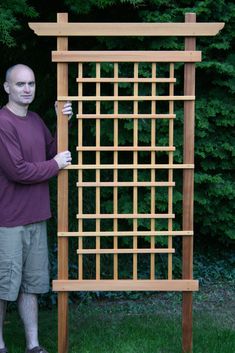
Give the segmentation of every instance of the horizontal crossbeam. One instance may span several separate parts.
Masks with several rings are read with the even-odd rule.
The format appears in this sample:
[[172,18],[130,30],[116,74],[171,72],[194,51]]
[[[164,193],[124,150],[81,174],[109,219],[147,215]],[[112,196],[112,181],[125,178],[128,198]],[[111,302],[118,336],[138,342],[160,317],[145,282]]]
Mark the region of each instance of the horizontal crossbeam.
[[84,164],[78,165],[74,164],[66,167],[65,169],[74,170],[91,170],[89,169],[96,170],[102,169],[113,170],[120,170],[127,169],[125,170],[132,169],[165,169],[194,169],[194,164],[135,164],[120,164],[116,165],[112,164]]
[[117,114],[77,114],[77,118],[80,119],[117,119],[115,118],[122,119],[174,119],[176,116],[176,114],[130,114],[124,114],[121,113]]
[[152,151],[175,151],[175,147],[173,146],[127,146],[77,146],[76,150],[79,151],[114,151],[118,152],[129,151],[147,151],[145,152]]
[[52,61],[55,62],[113,62],[149,62],[153,63],[158,62],[166,62],[170,63],[177,62],[201,62],[201,51],[52,51]]
[[137,213],[139,214],[77,214],[77,218],[80,219],[171,219],[175,218],[175,214],[143,214]]
[[86,231],[82,232],[58,232],[58,236],[61,237],[97,237],[95,236],[102,237],[108,237],[121,236],[119,237],[128,236],[137,236],[135,237],[143,236],[147,236],[145,237],[152,236],[191,236],[193,235],[193,231],[92,231],[94,232],[90,231],[84,232]]
[[30,22],[29,26],[38,36],[58,36],[60,37],[65,36],[214,36],[224,27],[224,23],[58,23],[34,23]]
[[198,291],[199,286],[197,280],[53,280],[53,290],[56,291]]
[[77,182],[77,187],[171,187],[175,186],[175,182],[146,182],[148,181],[142,182],[129,182],[131,181],[125,182],[120,182],[116,181],[118,182]]
[[175,253],[175,249],[161,248],[156,249],[158,248],[153,249],[147,248],[142,249],[138,248],[140,249],[79,249],[77,250],[77,254],[89,255],[94,254],[148,254],[155,253],[155,254],[159,253],[163,253],[170,254]]
[[104,77],[99,78],[81,77],[83,78],[78,78],[75,80],[79,83],[175,83],[177,79],[173,78],[126,78],[122,77],[116,78],[106,78],[108,77],[102,78]]
[[171,95],[173,96],[58,96],[58,101],[193,101],[195,100],[195,96],[175,96]]

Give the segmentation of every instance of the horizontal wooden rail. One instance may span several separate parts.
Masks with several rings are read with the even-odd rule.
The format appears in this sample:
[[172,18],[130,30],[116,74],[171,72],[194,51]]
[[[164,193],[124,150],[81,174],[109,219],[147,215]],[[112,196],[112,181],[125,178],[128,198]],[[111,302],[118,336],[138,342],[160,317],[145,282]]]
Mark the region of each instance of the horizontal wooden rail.
[[175,218],[175,214],[143,214],[137,213],[139,214],[77,214],[76,218],[77,217],[79,219],[171,219]]
[[67,36],[214,36],[224,27],[224,23],[220,23],[216,22],[212,23],[143,23],[62,23],[59,24],[55,23],[49,23],[31,22],[27,24],[34,32],[36,34],[40,36],[60,36],[58,37]]
[[122,119],[173,119],[177,116],[174,114],[124,114],[120,113],[118,114],[78,114],[75,116],[79,119],[117,119],[115,118]]
[[76,183],[77,187],[171,187],[175,186],[175,182],[150,182],[146,181],[142,182],[130,182],[132,181],[124,182],[118,181],[116,182],[78,182]]
[[86,164],[78,165],[74,164],[66,167],[65,169],[74,170],[80,170],[78,169],[85,170],[91,170],[89,169],[96,170],[103,169],[114,170],[118,170],[127,169],[125,170],[132,169],[194,169],[194,164],[135,164],[120,164],[116,165],[112,164]]
[[127,291],[131,290],[136,291],[198,291],[198,280],[53,280],[53,290],[56,291]]
[[201,51],[52,51],[52,61],[55,62],[105,62],[134,62],[166,62],[170,63],[177,62],[201,62]]
[[131,146],[85,146],[77,146],[76,149],[78,151],[111,151],[109,152],[115,151],[119,152],[128,151],[132,152],[135,151],[160,151],[175,151],[175,147],[173,146],[137,146],[139,147]]
[[98,78],[92,78],[85,77],[81,78],[77,78],[76,81],[79,83],[175,83],[177,79],[173,78],[126,78],[122,77],[116,78],[106,78],[108,77],[102,78],[104,77]]
[[142,249],[138,248],[139,249],[79,249],[77,250],[77,254],[82,255],[102,254],[147,254],[156,253],[154,254],[160,253],[158,254],[163,253],[170,254],[175,253],[175,249],[161,248],[154,248],[156,249],[146,248]]
[[193,101],[195,100],[195,96],[175,96],[171,95],[173,96],[58,96],[57,100],[60,101]]
[[214,36],[224,27],[224,23],[220,23],[216,22],[212,23],[159,23],[62,23],[59,24],[55,23],[50,23],[30,22],[28,25],[38,36],[57,36],[61,37],[64,36]]
[[86,231],[82,232],[58,232],[58,236],[61,237],[97,237],[95,236],[104,237],[112,237],[117,236],[124,237],[128,236],[130,237],[135,236],[139,237],[140,236],[155,236],[191,236],[193,235],[193,231],[134,231],[92,231],[84,232]]

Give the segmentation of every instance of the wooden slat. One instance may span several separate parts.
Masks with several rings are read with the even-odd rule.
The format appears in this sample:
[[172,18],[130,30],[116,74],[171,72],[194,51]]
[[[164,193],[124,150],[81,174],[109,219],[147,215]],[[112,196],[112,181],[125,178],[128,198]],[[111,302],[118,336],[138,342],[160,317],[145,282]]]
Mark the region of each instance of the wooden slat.
[[[185,102],[184,105],[184,163],[194,163],[194,147],[195,131],[194,133],[195,125],[195,102]],[[183,230],[193,229],[193,213],[194,181],[194,170],[185,170],[183,176]],[[185,240],[183,243],[183,279],[191,279],[193,275],[193,245],[192,240]],[[185,64],[184,94],[195,94],[195,64]],[[192,48],[196,48],[196,43],[195,38],[187,38],[185,41],[185,49]],[[187,21],[195,21],[196,17],[195,14],[189,14],[186,18]]]
[[141,218],[145,219],[149,219],[153,218],[160,219],[175,218],[175,215],[173,214],[143,214],[137,213],[139,214],[77,214],[77,218],[80,219],[94,219],[98,218],[103,219],[116,219],[114,218],[121,219],[141,219]]
[[95,254],[142,254],[161,253],[175,253],[175,249],[171,249],[167,248],[166,249],[162,248],[156,249],[158,248],[152,249],[146,248],[142,249],[138,248],[132,249],[99,249],[95,248],[97,249],[79,249],[77,250],[77,254],[82,254],[86,255]]
[[[118,213],[118,188],[114,186],[113,191],[113,211],[116,216]],[[113,259],[113,279],[117,281],[119,276],[118,271],[118,254],[114,254]],[[114,145],[116,147],[118,147],[118,131],[119,123],[117,118],[115,118],[113,123]],[[118,166],[118,152],[114,150],[113,157],[113,162],[115,166]],[[118,63],[114,63],[114,80],[118,80]],[[117,100],[115,100],[113,104],[114,104],[113,109],[115,117],[116,116],[118,115],[118,104],[119,104]],[[116,184],[118,181],[118,170],[119,169],[115,168],[113,174],[113,180]],[[113,228],[114,232],[118,232],[118,219],[116,218],[114,219],[113,220]],[[113,240],[113,245],[114,249],[118,249],[118,237],[115,236]],[[118,95],[118,83],[114,83],[114,96],[117,97]]]
[[113,146],[84,146],[82,147],[77,147],[77,151],[120,151],[118,152],[127,151],[133,152],[142,151],[147,151],[145,152],[152,151],[175,151],[175,147],[170,146],[153,146],[155,147],[149,146],[138,146],[140,147],[132,146],[117,146],[119,147]]
[[[92,114],[77,114],[77,118],[86,119],[94,119],[98,118],[105,119],[149,119],[173,119],[177,116],[174,114],[123,114],[119,113],[121,114],[98,114],[100,115]],[[116,101],[117,100],[114,100],[114,104]]]
[[[58,231],[66,231],[68,227],[68,171],[62,170],[58,176]],[[60,152],[68,149],[68,120],[64,118],[62,113],[63,103],[59,101],[58,106],[57,137],[57,148],[58,152]],[[68,274],[68,245],[66,240],[61,239],[58,244],[59,248],[58,257],[58,267],[59,277],[65,279]],[[57,65],[57,86],[58,94],[67,94],[68,90],[68,65],[65,63]],[[65,38],[58,38],[57,44],[58,48],[62,48],[66,49],[68,45],[68,40]],[[58,21],[66,21],[68,17],[63,14],[58,16]]]
[[[68,171],[64,170],[58,174],[58,191],[57,195],[58,203],[58,231],[68,231]],[[68,293],[63,292],[58,295],[58,353],[68,353]],[[57,136],[58,136],[57,143],[57,151],[60,152],[68,149],[68,119],[65,119],[62,112],[63,102],[58,102]],[[62,280],[68,279],[68,239],[64,238],[58,238],[58,278]],[[57,63],[57,95],[68,95],[68,63]],[[68,39],[59,37],[57,39],[57,50],[68,50]],[[59,26],[68,21],[68,14],[62,13],[57,15],[57,21],[59,22]]]
[[[101,187],[100,178],[100,170],[96,168],[95,174],[96,172],[96,181],[95,185],[96,189],[96,213],[100,213],[101,208],[100,201],[100,185]],[[101,123],[99,118],[96,118],[96,147],[100,146],[101,127]],[[97,252],[96,259],[96,280],[100,280],[100,257],[99,252]],[[96,77],[100,78],[101,72],[101,67],[100,63],[96,63]],[[101,89],[100,84],[98,81],[96,84],[96,96],[99,96],[101,93]],[[96,151],[96,164],[100,164],[100,151]],[[100,104],[101,104],[98,100],[96,103],[96,114],[100,114]],[[100,238],[98,235],[96,238],[96,249],[100,249]],[[100,230],[100,219],[96,219],[96,231],[99,232]],[[82,186],[83,183],[79,185]]]
[[[173,213],[173,188],[169,186],[168,191],[168,213]],[[169,136],[168,138],[169,142],[169,146],[173,145],[174,143],[174,122],[173,120],[169,120]],[[172,281],[172,254],[168,254],[168,279]],[[170,100],[169,105],[169,113],[172,114],[174,113],[174,102]],[[169,169],[168,172],[168,181],[171,182],[173,181],[173,169]],[[170,82],[169,87],[169,95],[174,95],[174,84]],[[173,164],[173,152],[168,153],[168,162],[169,164]],[[168,231],[172,231],[173,227],[173,223],[172,219],[168,219]],[[172,62],[170,65],[170,77],[174,77],[174,65]],[[168,247],[172,249],[172,238],[170,235],[168,238]]]
[[135,95],[137,96],[120,96],[116,97],[112,96],[98,96],[100,97],[94,96],[81,96],[83,97],[75,96],[58,96],[58,101],[154,101],[193,101],[195,100],[195,96],[189,96],[191,95],[185,96],[154,96],[139,96]]
[[194,164],[143,164],[134,165],[130,164],[121,164],[117,165],[113,164],[104,164],[98,165],[94,164],[88,165],[90,164],[74,165],[76,164],[66,167],[66,169],[82,169],[86,170],[93,169],[91,170],[98,169],[115,169],[113,170],[122,169],[194,169]]
[[[133,214],[138,213],[138,190],[137,186],[133,186]],[[138,119],[134,119],[133,124],[133,146],[136,147],[138,146]],[[138,275],[138,259],[137,254],[133,254],[133,279],[137,281]],[[138,116],[138,101],[134,101],[133,104],[133,113]],[[134,76],[137,80],[138,74],[139,64],[135,62],[134,65]],[[137,169],[133,169],[133,180],[136,184],[138,180],[138,171]],[[133,162],[136,166],[138,163],[138,152],[135,151],[133,154]],[[133,222],[133,231],[137,233],[138,227],[138,219],[134,219]],[[138,82],[134,82],[134,95],[137,96],[139,95],[138,84]],[[138,239],[135,235],[133,238],[133,248],[136,249],[138,248]]]
[[[78,147],[82,146],[83,144],[83,121],[82,119],[78,119]],[[78,213],[83,213],[83,188],[78,188]],[[78,276],[79,280],[83,280],[83,256],[79,254],[78,259]],[[81,77],[83,76],[83,64],[79,62],[78,67],[78,76]],[[83,85],[82,83],[78,83],[78,95],[82,96],[83,92]],[[83,153],[80,151],[78,151],[78,163],[81,164],[83,163]],[[78,173],[78,179],[81,183],[83,180],[83,170],[79,168]],[[81,233],[83,230],[83,220],[79,218],[78,223],[78,229]],[[82,115],[83,109],[83,102],[79,101],[81,102],[78,102],[78,113]],[[83,241],[82,237],[79,237],[78,242],[78,248],[82,249],[83,247]]]
[[131,62],[135,63],[140,62],[199,62],[201,61],[201,52],[199,51],[139,51],[52,51],[52,62]]
[[53,280],[53,290],[56,291],[127,291],[131,290],[136,291],[198,291],[198,280],[139,280],[135,281],[131,280],[102,280],[98,281],[92,280],[85,280],[81,281],[77,280],[71,280],[67,281],[59,280]]
[[[194,142],[195,134],[194,130],[195,122],[195,106],[194,102],[184,102],[184,155],[183,157],[184,163],[194,163]],[[193,229],[193,210],[194,202],[193,204],[194,192],[194,170],[184,170],[183,177],[183,230]],[[193,329],[192,306],[192,292],[187,293],[183,292],[182,313],[182,329],[183,333],[182,348],[183,353],[192,352],[193,341],[192,334]],[[193,277],[193,239],[183,239],[182,254],[182,278],[191,280]],[[195,64],[186,64],[184,68],[184,94],[195,94]],[[185,50],[191,49],[195,51],[196,45],[196,38],[185,38]],[[185,14],[185,22],[196,22],[196,14]]]
[[136,182],[138,181],[130,182],[102,182],[96,181],[98,182],[77,182],[76,186],[77,185],[79,187],[151,187],[160,187],[175,186],[175,182]]
[[124,236],[133,236],[135,235],[139,237],[140,236],[148,237],[149,236],[153,237],[158,236],[191,236],[193,235],[193,231],[163,231],[139,231],[135,232],[131,231],[117,231],[113,230],[115,231],[100,231],[99,233],[94,231],[74,232],[58,232],[58,236],[61,237],[65,236],[66,237],[93,237],[97,235],[104,237],[108,237],[112,236],[116,237],[119,236],[123,237]]
[[[153,118],[151,121],[151,145],[153,148],[156,144],[156,122]],[[155,278],[155,257],[154,253],[150,255],[150,280],[154,280]],[[156,190],[155,187],[151,187],[151,199],[150,203],[151,213],[155,213],[156,194]],[[156,155],[154,151],[152,151],[151,154],[151,166],[153,167],[156,163]],[[152,100],[151,105],[151,113],[152,115],[156,114],[156,102]],[[153,183],[156,179],[156,172],[154,168],[151,168],[151,180]],[[152,96],[156,96],[156,83],[152,83],[151,90],[151,92]],[[156,77],[156,63],[152,63],[152,78]],[[150,223],[151,231],[154,232],[155,230],[155,219],[151,219]],[[150,244],[151,248],[154,249],[155,247],[155,237],[151,237]]]
[[214,36],[224,27],[224,23],[197,23],[193,24],[183,23],[71,23],[60,25],[53,23],[30,22],[28,25],[34,32],[36,34],[40,36]]
[[122,77],[112,78],[106,78],[108,77],[102,78],[87,77],[83,78],[77,78],[76,80],[77,82],[90,83],[94,83],[98,82],[103,83],[136,83],[134,82],[143,83],[165,83],[176,82],[176,78],[158,78],[154,77],[150,78],[140,78],[142,77],[134,78],[126,78]]

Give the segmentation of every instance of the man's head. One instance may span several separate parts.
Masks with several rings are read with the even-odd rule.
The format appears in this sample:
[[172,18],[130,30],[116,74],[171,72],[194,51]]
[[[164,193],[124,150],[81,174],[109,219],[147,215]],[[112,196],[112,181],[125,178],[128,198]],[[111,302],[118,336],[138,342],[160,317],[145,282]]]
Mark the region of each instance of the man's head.
[[25,65],[21,64],[18,64],[11,67],[7,70],[5,79],[4,88],[9,98],[9,102],[21,106],[27,106],[33,101],[35,94],[35,77],[32,69]]

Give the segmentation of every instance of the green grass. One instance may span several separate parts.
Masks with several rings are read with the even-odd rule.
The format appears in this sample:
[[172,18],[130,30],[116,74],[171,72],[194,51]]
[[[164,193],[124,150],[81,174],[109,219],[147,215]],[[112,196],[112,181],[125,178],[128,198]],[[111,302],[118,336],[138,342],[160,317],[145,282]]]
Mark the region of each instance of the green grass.
[[[135,300],[127,300],[118,298],[114,300],[91,300],[75,305],[70,306],[70,346],[69,353],[181,353],[181,295],[176,293],[165,294],[159,293],[151,296],[142,296]],[[210,289],[205,289],[194,295],[194,353],[233,353],[235,345],[234,315],[232,301],[235,294],[231,288],[225,290],[223,286]],[[40,311],[40,333],[41,343],[51,353],[57,353],[57,317],[56,310]],[[13,312],[8,314],[5,326],[5,335],[9,353],[24,353],[24,343],[23,330],[17,314]]]

